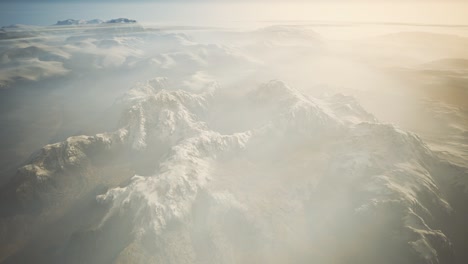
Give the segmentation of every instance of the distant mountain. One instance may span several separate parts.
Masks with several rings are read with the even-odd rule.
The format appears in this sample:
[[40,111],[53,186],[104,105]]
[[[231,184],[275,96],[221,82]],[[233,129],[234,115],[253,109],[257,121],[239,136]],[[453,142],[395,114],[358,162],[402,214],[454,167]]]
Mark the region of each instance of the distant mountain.
[[107,23],[111,24],[118,23],[135,23],[138,21],[126,18],[115,18],[117,19],[113,19],[106,21],[99,19],[85,20],[79,19],[81,20],[72,19],[68,19],[60,21],[58,21],[55,25],[61,26],[66,25],[80,25],[99,24],[103,24]]
[[67,20],[58,21],[55,25],[75,25],[92,24],[99,24],[104,23],[104,21],[99,19],[87,20],[65,19]]
[[134,20],[133,20],[125,18],[118,18],[116,19],[112,19],[106,22],[107,23],[135,23],[138,21]]

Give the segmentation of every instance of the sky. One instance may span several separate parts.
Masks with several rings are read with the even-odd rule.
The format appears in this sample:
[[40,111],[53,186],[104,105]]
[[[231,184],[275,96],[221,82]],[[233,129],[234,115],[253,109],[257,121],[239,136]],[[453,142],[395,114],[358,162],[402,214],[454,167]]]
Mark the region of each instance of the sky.
[[138,1],[108,0],[97,1],[61,0],[0,0],[0,26],[15,24],[27,24],[52,25],[58,21],[70,18],[77,19],[109,19],[119,17],[127,17],[143,23],[161,23],[209,25],[218,24],[228,21],[280,21],[291,20],[298,21],[361,22],[372,23],[377,22],[406,23],[462,25],[468,24],[468,3],[464,1],[426,1],[416,0],[402,1],[398,0],[388,1],[379,0],[369,1],[339,0],[325,1],[321,0],[309,1],[302,1],[260,0],[247,2],[227,0],[178,0],[174,1],[164,0],[142,0]]

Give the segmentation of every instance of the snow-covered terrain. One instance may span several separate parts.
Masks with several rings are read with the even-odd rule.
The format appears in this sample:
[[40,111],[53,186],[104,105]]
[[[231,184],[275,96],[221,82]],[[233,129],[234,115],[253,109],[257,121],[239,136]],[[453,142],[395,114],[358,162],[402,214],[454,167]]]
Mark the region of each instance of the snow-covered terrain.
[[[3,95],[0,112],[2,155],[0,206],[0,263],[409,263],[463,263],[467,262],[468,209],[468,121],[466,81],[467,37],[409,32],[349,40],[327,39],[312,25],[276,25],[247,29],[143,26],[132,20],[69,20],[47,27],[16,25],[0,29],[0,83]],[[419,40],[429,38],[435,45],[427,46]],[[409,52],[397,54],[403,45]],[[455,48],[443,53],[447,44]]]

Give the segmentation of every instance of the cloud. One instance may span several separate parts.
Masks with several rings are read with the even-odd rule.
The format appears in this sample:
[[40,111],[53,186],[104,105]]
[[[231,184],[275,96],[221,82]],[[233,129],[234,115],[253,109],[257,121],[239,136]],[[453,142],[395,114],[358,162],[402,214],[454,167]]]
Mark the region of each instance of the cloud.
[[[404,119],[414,113],[405,107],[426,97],[416,94],[421,75],[428,74],[431,78],[460,77],[455,72],[466,68],[466,61],[460,58],[432,61],[433,47],[453,47],[453,36],[413,33],[386,35],[387,26],[379,25],[373,34],[386,36],[372,39],[353,35],[351,39],[342,36],[357,29],[375,29],[376,25],[328,24],[286,25],[248,28],[146,27],[139,25],[75,25],[36,27],[14,26],[3,29],[0,77],[10,85],[0,121],[6,126],[19,122],[24,128],[11,149],[3,150],[6,156],[26,138],[33,140],[42,136],[41,148],[15,168],[16,174],[0,194],[0,237],[0,258],[22,263],[104,262],[219,263],[350,263],[450,263],[463,245],[465,232],[452,232],[452,223],[465,223],[465,215],[452,212],[465,209],[466,163],[460,146],[466,136],[465,113],[447,103],[427,102],[435,118],[422,118],[422,122],[439,124],[445,153],[427,143],[436,130],[419,135],[406,129],[401,117],[391,124],[382,112],[392,107],[404,113]],[[401,59],[414,53],[399,54],[405,47],[422,52],[410,61],[419,67],[412,69]],[[402,68],[411,73],[410,83],[401,78],[393,79],[391,73]],[[50,89],[35,89],[38,83],[50,85]],[[28,247],[40,238],[43,243]],[[341,30],[343,35],[326,35]],[[462,224],[456,231],[467,230]]]

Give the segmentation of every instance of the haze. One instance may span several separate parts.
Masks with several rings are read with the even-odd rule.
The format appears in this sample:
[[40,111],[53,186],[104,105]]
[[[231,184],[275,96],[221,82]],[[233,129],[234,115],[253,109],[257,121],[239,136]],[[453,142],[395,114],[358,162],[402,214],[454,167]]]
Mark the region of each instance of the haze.
[[0,263],[245,263],[402,264],[468,263],[468,58],[468,11],[466,2],[424,1],[264,1],[253,2],[215,1],[103,1],[0,2],[0,236]]

